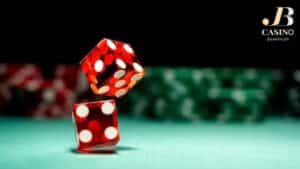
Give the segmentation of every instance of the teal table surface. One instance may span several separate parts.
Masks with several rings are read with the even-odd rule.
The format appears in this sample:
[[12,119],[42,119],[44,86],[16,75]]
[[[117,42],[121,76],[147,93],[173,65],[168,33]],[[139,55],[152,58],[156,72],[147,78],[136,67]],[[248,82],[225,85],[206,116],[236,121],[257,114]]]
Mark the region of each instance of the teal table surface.
[[74,151],[75,146],[75,137],[74,130],[71,118],[56,120],[37,120],[22,118],[2,118],[0,120],[0,169],[7,169],[98,169],[122,169],[126,168],[135,169],[146,169],[150,168],[161,169],[220,169],[224,168],[229,169],[300,169],[300,123],[292,120],[279,120],[273,119],[260,124],[229,124],[207,123],[163,123],[144,120],[137,120],[124,117],[120,118],[121,140],[115,154],[79,154]]

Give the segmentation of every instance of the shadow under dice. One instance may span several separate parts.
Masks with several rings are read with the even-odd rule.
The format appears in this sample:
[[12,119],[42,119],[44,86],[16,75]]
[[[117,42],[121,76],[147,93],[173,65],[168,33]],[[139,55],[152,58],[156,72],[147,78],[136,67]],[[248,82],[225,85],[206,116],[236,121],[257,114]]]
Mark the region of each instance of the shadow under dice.
[[115,41],[108,39],[103,39],[85,56],[81,62],[81,67],[87,79],[94,94],[119,98],[123,96],[140,80],[144,77],[144,70],[130,45],[119,41]]
[[82,152],[105,151],[115,151],[115,146],[119,141],[120,138],[119,131],[116,105],[114,100],[100,100],[100,101],[81,103],[77,103],[73,105],[73,114],[72,112],[74,122],[76,126],[77,130],[76,136],[78,145],[77,150]]

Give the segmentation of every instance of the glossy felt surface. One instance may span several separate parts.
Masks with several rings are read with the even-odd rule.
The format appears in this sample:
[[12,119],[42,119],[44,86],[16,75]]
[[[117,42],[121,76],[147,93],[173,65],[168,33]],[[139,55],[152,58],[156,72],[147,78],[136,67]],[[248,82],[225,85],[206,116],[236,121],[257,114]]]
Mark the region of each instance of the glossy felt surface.
[[273,168],[286,169],[286,168],[293,169],[299,168],[300,164],[300,122],[287,120],[269,120],[264,123],[256,125],[238,124],[224,124],[204,123],[200,124],[182,123],[163,123],[130,119],[128,118],[120,117],[121,141],[118,145],[118,152],[115,154],[79,154],[74,151],[75,145],[75,136],[71,118],[59,120],[37,120],[17,118],[0,118],[0,129],[1,133],[0,142],[0,168],[19,169],[41,169],[55,168],[82,169],[111,169],[120,168],[145,169],[149,168],[174,169],[192,168],[203,169],[220,169],[224,168],[233,169],[252,169],[256,168],[269,169]]

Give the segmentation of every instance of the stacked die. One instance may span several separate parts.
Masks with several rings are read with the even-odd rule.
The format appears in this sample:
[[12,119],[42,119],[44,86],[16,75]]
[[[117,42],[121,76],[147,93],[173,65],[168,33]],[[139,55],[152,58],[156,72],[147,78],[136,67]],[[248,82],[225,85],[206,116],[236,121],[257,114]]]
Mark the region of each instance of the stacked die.
[[120,98],[126,94],[129,90],[135,86],[137,82],[141,80],[144,76],[144,70],[130,45],[122,42],[108,39],[103,39],[85,56],[81,62],[81,68],[90,86],[90,88],[93,94],[99,96],[99,100],[90,102],[76,103],[73,106],[73,114],[74,123],[76,124],[77,140],[78,145],[77,150],[81,152],[109,151],[113,151],[120,138],[117,116],[116,99]]

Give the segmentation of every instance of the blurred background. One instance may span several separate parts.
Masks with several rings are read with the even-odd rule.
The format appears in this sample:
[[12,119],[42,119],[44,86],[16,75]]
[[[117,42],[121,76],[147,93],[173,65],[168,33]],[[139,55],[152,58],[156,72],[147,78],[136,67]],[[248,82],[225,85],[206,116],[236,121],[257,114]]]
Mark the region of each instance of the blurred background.
[[[122,114],[137,118],[145,118],[163,121],[192,121],[243,122],[260,122],[269,117],[275,116],[280,117],[294,117],[296,118],[300,116],[299,98],[300,90],[299,86],[300,78],[300,70],[288,70],[276,68],[222,67],[196,67],[178,66],[174,67],[166,66],[146,66],[146,76],[138,85],[123,98],[118,101],[119,106],[118,110]],[[71,110],[70,106],[75,102],[79,102],[97,100],[98,98],[92,94],[87,81],[81,71],[78,64],[56,64],[48,67],[35,64],[9,64],[0,64],[1,90],[1,115],[8,116],[24,116],[36,118],[61,118],[71,116]]]
[[[300,134],[300,79],[299,46],[296,41],[297,27],[297,19],[296,0],[276,0],[216,1],[190,2],[186,1],[147,2],[111,1],[85,2],[81,1],[63,2],[56,3],[43,1],[32,4],[28,1],[0,5],[0,166],[19,169],[36,168],[125,168],[171,168],[210,169],[231,168],[280,168],[299,169]],[[80,69],[79,62],[103,37],[129,43],[144,66],[146,71],[145,77],[129,92],[117,102],[118,116],[121,138],[114,154],[83,154],[77,153],[78,134],[71,118],[71,108],[73,103],[98,100],[92,93]],[[262,20],[272,25],[278,6],[293,8],[294,12],[292,24],[288,26],[285,7],[279,26],[262,25]],[[91,128],[93,123],[87,121],[81,124]]]
[[[172,121],[180,120],[191,121],[246,122],[259,122],[271,116],[290,117],[300,117],[300,77],[299,64],[296,60],[296,36],[292,36],[288,41],[267,41],[261,34],[262,27],[261,20],[267,16],[271,21],[278,5],[295,6],[295,1],[271,1],[259,2],[255,1],[229,8],[230,4],[216,6],[208,3],[190,8],[174,3],[174,9],[162,4],[154,8],[149,4],[150,11],[143,7],[137,8],[132,13],[128,8],[122,15],[112,14],[109,9],[83,11],[79,13],[71,10],[67,15],[57,8],[56,13],[50,12],[45,8],[36,9],[31,13],[25,12],[21,15],[11,15],[2,19],[2,25],[0,33],[0,82],[1,116],[26,116],[40,118],[62,118],[70,115],[70,105],[75,102],[93,99],[79,68],[79,61],[96,45],[98,41],[105,37],[130,43],[145,66],[148,73],[142,82],[119,102],[119,112],[133,117]],[[203,8],[209,8],[213,12],[208,14]],[[183,15],[180,11],[184,9],[190,9]],[[296,22],[291,28],[296,30]],[[117,8],[121,14],[124,10]],[[23,9],[15,9],[21,13]]]

